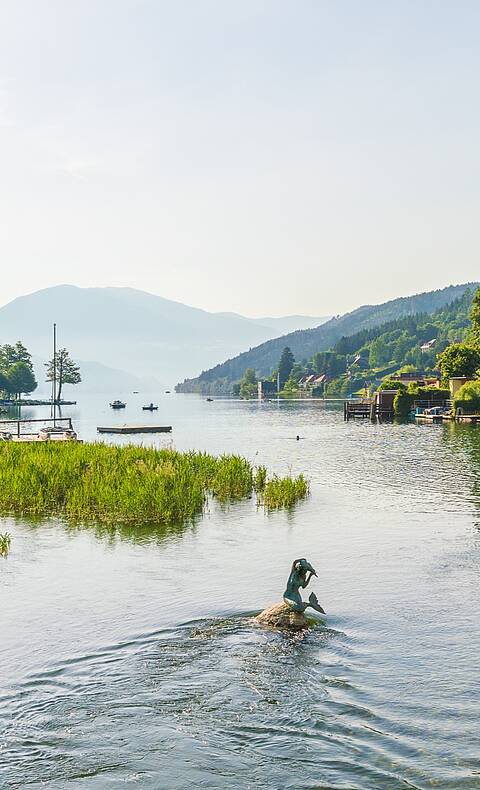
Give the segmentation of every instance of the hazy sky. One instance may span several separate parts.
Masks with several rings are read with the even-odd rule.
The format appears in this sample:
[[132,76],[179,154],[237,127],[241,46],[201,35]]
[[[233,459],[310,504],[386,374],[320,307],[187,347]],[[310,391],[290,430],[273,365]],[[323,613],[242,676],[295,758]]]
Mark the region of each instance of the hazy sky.
[[211,310],[235,310],[249,315],[342,312],[357,305],[479,278],[480,207],[479,152],[480,1],[378,0],[0,0],[0,304],[28,291],[64,282],[82,285],[128,285]]

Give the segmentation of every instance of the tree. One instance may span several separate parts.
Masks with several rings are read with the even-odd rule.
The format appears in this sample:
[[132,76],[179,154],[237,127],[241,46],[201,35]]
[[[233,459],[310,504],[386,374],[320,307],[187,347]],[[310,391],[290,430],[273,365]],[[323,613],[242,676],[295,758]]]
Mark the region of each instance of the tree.
[[320,375],[325,374],[331,378],[335,378],[346,371],[346,356],[341,354],[326,351],[328,352],[317,352],[312,359],[312,364],[315,371]]
[[0,392],[2,392],[2,394],[9,394],[9,382],[7,377],[6,374],[1,371],[0,372]]
[[256,375],[255,370],[251,368],[247,368],[244,373],[244,375],[240,383],[240,397],[246,399],[253,398],[257,396],[258,390],[258,383]]
[[463,384],[455,394],[453,401],[454,411],[461,407],[463,413],[478,414],[480,407],[480,381],[473,381]]
[[377,391],[389,390],[406,391],[406,386],[401,382],[397,380],[389,378],[385,378],[387,379],[383,379],[379,386],[378,385]]
[[383,337],[379,337],[372,341],[370,347],[369,362],[372,368],[380,368],[387,364],[391,361],[391,346],[386,343]]
[[37,383],[30,364],[24,361],[19,361],[11,365],[6,376],[7,388],[10,393],[15,395],[18,400],[21,397],[22,393],[32,393],[37,387]]
[[437,358],[437,362],[441,372],[442,379],[447,379],[457,377],[468,377],[473,378],[480,367],[480,350],[465,343],[458,343],[449,345]]
[[471,327],[468,338],[469,342],[476,347],[480,349],[480,287],[476,292],[473,298],[470,313]]
[[19,341],[14,345],[6,344],[0,347],[0,369],[4,370],[8,370],[8,368],[18,362],[25,362],[32,370],[31,355],[23,344]]
[[56,374],[57,390],[56,397],[54,393],[54,398],[57,402],[61,400],[62,390],[64,384],[76,384],[81,382],[80,368],[74,362],[70,357],[67,349],[63,348],[56,352],[55,363],[55,370],[53,359],[46,363],[47,372],[46,381],[53,382],[54,378],[54,369]]
[[278,369],[279,377],[279,381],[280,389],[282,389],[285,383],[289,377],[295,361],[294,355],[292,353],[289,347],[285,347],[282,353],[280,360]]

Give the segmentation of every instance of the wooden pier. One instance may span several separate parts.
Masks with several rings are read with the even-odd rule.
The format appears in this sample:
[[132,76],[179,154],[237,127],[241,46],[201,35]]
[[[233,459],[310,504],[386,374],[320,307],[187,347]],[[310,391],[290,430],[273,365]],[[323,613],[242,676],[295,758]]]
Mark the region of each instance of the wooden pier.
[[348,421],[351,419],[392,420],[394,416],[393,401],[396,394],[389,391],[385,390],[375,394],[375,398],[369,398],[344,401],[344,420]]
[[172,430],[172,426],[144,425],[123,425],[119,426],[97,426],[97,433],[114,434],[123,434],[170,433]]
[[[5,420],[0,420],[0,435],[6,435],[11,434],[12,441],[45,441],[45,438],[39,436],[38,429],[36,432],[23,430],[31,424],[42,427],[49,426],[58,429],[62,429],[66,432],[68,431],[74,433],[74,429],[72,423],[72,419],[69,417],[62,418],[58,417],[57,418]],[[61,431],[57,431],[57,435],[49,437],[54,441],[65,440],[61,435]]]
[[368,399],[363,399],[360,401],[344,401],[344,420],[347,421],[354,418],[367,419],[371,418],[371,416],[373,401]]

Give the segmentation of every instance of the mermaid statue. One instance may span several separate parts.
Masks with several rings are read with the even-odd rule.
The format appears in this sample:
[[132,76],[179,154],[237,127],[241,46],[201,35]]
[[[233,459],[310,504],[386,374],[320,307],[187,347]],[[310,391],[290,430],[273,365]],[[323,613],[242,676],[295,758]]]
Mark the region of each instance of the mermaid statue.
[[300,588],[306,588],[310,582],[313,576],[318,576],[315,570],[305,558],[294,560],[283,597],[283,602],[266,608],[255,619],[258,624],[272,628],[290,631],[308,630],[314,621],[305,617],[305,610],[309,607],[324,615],[326,614],[313,591],[310,595],[308,601],[303,601],[300,592]]
[[316,594],[312,591],[307,602],[302,601],[299,589],[307,587],[313,575],[318,578],[315,570],[309,562],[304,558],[300,558],[293,562],[286,589],[283,595],[283,600],[289,607],[295,611],[303,614],[309,606],[318,612],[325,614],[324,610],[318,601]]

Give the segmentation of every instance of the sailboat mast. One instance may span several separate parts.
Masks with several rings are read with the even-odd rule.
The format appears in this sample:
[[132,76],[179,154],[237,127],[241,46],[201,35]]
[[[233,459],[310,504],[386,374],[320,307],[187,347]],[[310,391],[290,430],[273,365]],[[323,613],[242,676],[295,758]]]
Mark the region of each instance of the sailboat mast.
[[53,325],[53,409],[54,425],[55,427],[57,394],[56,381],[57,370],[56,367],[56,322]]

